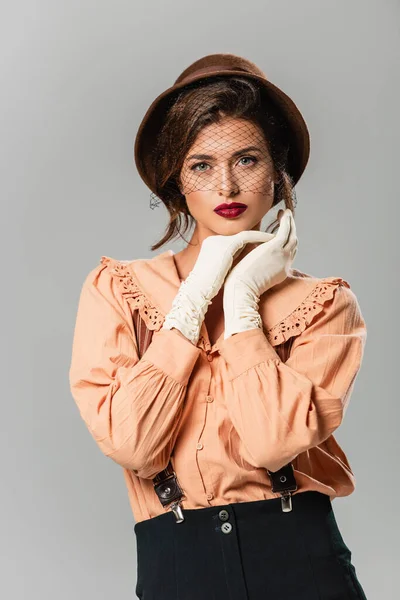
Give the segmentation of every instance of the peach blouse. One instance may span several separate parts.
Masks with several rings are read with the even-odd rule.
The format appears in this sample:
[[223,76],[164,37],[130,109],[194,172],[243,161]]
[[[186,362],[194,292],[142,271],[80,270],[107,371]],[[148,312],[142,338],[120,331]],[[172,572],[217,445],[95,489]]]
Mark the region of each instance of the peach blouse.
[[[211,346],[204,321],[197,347],[174,331],[161,329],[164,317],[170,309],[180,284],[173,251],[169,250],[152,258],[123,261],[103,256],[97,266],[88,273],[81,289],[74,332],[69,377],[71,392],[86,426],[102,452],[122,467],[135,522],[155,517],[165,512],[153,488],[152,478],[167,466],[170,459],[184,493],[183,509],[281,497],[272,491],[267,469],[276,471],[291,461],[298,487],[296,494],[308,490],[316,490],[333,497],[350,495],[355,490],[355,479],[346,456],[332,434],[343,420],[362,359],[366,337],[366,326],[356,297],[345,280],[339,277],[316,278],[293,268],[285,281],[265,292],[260,298],[259,309],[264,328],[237,333],[224,341],[223,335]],[[136,309],[153,334],[151,343],[140,360],[132,316]]]

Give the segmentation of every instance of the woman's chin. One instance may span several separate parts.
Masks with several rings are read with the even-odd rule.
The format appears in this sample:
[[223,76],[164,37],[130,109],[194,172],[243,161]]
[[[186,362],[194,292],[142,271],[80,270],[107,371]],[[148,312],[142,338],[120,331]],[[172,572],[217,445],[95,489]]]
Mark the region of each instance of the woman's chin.
[[213,224],[213,229],[217,232],[214,234],[227,235],[232,235],[239,232],[243,231],[256,230],[260,230],[261,222],[254,224],[254,221],[250,221],[249,219],[242,219],[239,218],[225,219],[217,225]]

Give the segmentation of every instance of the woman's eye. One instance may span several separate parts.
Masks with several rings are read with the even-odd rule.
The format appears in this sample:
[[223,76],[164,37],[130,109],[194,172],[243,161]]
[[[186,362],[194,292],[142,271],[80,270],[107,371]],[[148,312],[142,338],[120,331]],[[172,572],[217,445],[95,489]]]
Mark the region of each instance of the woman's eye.
[[191,167],[191,170],[198,170],[202,171],[205,169],[200,169],[196,168],[204,165],[207,165],[207,163],[203,163],[205,162],[201,163],[197,163]]
[[[247,157],[242,157],[239,162],[243,160],[250,159],[253,163],[257,162],[257,159],[255,157],[251,156],[245,156]],[[249,164],[248,162],[247,164]]]

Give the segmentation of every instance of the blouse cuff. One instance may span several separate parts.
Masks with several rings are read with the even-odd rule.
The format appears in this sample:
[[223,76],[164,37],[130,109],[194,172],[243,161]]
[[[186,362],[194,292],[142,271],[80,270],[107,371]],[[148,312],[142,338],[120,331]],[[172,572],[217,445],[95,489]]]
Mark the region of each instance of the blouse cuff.
[[154,331],[151,342],[146,351],[143,353],[141,361],[146,360],[153,364],[173,379],[182,385],[186,386],[195,364],[202,349],[195,346],[187,339],[177,334],[174,330],[164,329],[158,331]]
[[260,328],[253,329],[237,333],[220,342],[219,347],[220,353],[228,365],[230,374],[230,380],[240,375],[247,370],[267,360],[273,360],[281,362],[281,359]]

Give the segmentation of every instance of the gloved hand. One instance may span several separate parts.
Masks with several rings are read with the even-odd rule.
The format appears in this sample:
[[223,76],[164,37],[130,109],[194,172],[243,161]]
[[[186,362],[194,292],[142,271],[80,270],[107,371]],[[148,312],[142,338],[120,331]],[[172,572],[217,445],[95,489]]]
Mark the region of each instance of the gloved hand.
[[173,301],[171,309],[165,318],[162,328],[167,329],[176,328],[195,345],[197,345],[203,320],[213,297],[217,295],[234,260],[242,250],[247,243],[264,242],[272,237],[269,233],[250,230],[252,231],[242,231],[236,234],[227,236],[217,235],[207,237],[202,243],[200,251],[195,264],[188,276],[180,285],[178,292]]
[[297,250],[298,242],[294,220],[291,209],[286,209],[283,213],[277,233],[269,240],[259,245],[243,258],[231,271],[225,281],[224,287],[223,304],[225,327],[224,340],[236,333],[256,328],[262,329],[262,321],[258,311],[259,300],[262,293],[286,279]]

